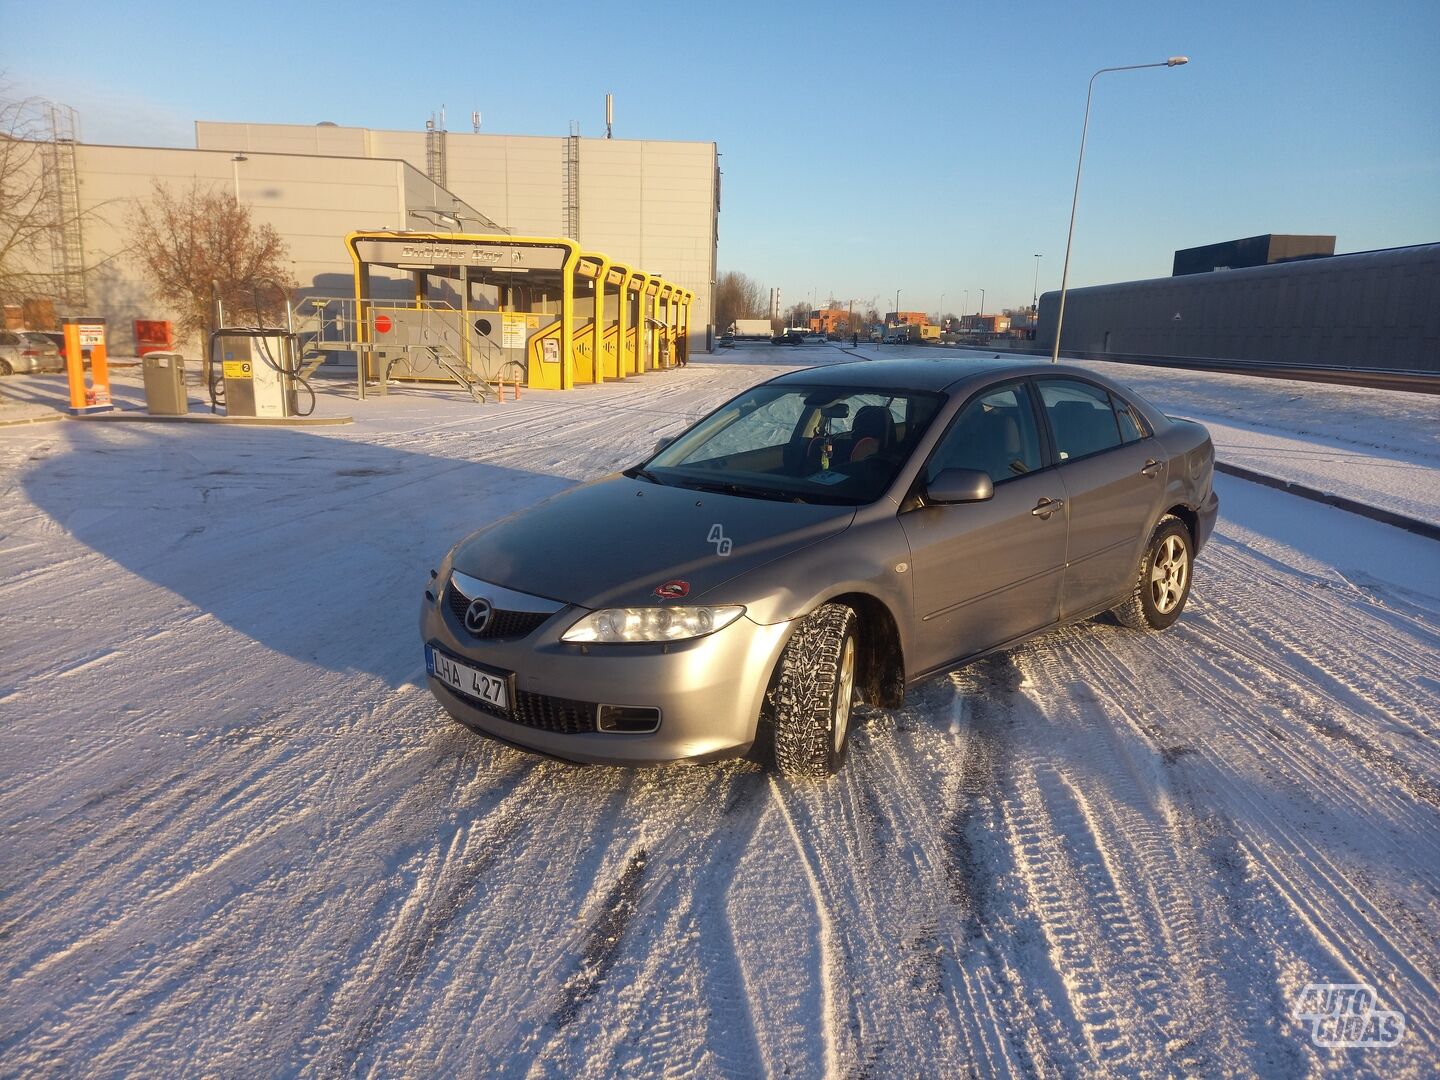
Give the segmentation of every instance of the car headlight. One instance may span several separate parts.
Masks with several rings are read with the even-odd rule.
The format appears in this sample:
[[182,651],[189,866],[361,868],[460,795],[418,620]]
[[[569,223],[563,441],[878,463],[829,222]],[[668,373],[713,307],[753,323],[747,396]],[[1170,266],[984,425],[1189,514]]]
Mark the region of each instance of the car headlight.
[[671,606],[663,607],[612,608],[595,611],[581,618],[562,635],[562,641],[581,643],[629,643],[677,641],[707,635],[732,623],[744,613],[744,606],[694,607]]

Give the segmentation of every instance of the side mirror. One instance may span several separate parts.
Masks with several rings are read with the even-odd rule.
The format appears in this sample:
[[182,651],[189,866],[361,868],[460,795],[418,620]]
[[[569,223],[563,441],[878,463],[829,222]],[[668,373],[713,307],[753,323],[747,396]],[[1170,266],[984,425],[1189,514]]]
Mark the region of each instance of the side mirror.
[[976,470],[957,468],[950,468],[942,471],[926,488],[924,494],[925,502],[933,504],[949,504],[987,501],[993,497],[994,491],[993,482],[987,473]]
[[669,445],[674,441],[674,437],[663,437],[657,440],[652,453],[658,453]]

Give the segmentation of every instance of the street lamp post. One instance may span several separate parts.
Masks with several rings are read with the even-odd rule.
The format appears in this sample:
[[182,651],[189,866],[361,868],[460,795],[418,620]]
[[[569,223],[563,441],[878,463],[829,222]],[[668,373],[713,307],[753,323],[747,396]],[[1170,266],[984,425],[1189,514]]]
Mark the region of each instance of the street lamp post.
[[1035,254],[1035,272],[1034,283],[1032,289],[1032,315],[1038,314],[1038,271],[1042,254]]
[[1074,189],[1065,256],[1062,272],[1062,280],[1052,356],[1052,363],[1058,362],[1068,283],[1068,273],[1086,140],[1094,81],[1102,73],[1163,67],[1171,68],[1187,64],[1188,56],[1173,56],[1162,62],[1106,68],[1096,71],[1090,78],[1087,91],[1087,99]]
[[249,160],[246,155],[237,153],[230,158],[234,183],[234,196],[238,205],[240,199],[239,174],[239,163]]
[[980,309],[977,314],[983,317],[984,316],[985,298],[985,294],[986,290],[982,288],[980,291],[981,296]]

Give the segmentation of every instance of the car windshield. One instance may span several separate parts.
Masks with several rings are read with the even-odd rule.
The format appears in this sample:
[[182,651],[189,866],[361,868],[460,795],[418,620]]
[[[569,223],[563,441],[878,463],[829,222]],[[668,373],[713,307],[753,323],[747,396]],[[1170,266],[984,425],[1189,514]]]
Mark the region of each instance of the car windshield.
[[31,344],[46,346],[53,346],[54,342],[42,333],[38,332],[22,332],[21,337],[27,342]]
[[859,506],[879,499],[913,450],[944,399],[940,394],[917,391],[893,391],[864,388],[767,384],[750,390],[719,408],[630,474],[656,482],[758,498]]

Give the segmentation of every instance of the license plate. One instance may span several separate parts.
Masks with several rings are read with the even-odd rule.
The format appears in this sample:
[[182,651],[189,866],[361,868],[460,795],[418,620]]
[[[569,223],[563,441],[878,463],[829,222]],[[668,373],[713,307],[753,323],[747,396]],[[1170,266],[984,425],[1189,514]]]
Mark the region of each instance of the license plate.
[[426,644],[425,651],[427,672],[461,695],[475,699],[495,709],[506,712],[510,710],[509,691],[510,674],[484,670],[459,661]]

